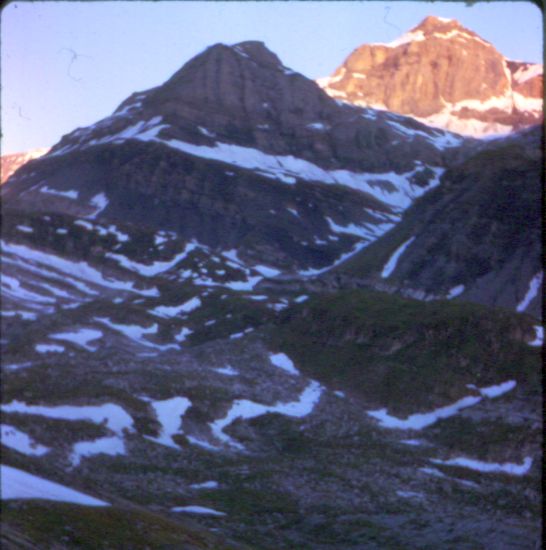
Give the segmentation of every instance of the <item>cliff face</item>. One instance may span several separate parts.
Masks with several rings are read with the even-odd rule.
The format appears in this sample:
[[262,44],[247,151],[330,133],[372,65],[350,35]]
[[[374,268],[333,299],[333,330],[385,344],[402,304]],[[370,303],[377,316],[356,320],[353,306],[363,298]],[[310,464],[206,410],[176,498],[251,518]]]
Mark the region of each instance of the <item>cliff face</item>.
[[365,44],[356,49],[335,72],[331,77],[319,80],[319,84],[332,96],[358,105],[375,107],[411,116],[430,124],[473,136],[505,133],[538,123],[542,117],[542,65],[508,61],[489,43],[456,21],[428,16],[422,23],[390,44]]

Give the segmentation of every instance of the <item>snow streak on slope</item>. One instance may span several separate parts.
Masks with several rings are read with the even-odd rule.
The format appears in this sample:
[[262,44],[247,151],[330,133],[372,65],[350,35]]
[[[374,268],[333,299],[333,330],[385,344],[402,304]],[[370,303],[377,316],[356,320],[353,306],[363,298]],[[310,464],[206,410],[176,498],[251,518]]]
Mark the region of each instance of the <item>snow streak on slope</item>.
[[431,459],[431,462],[447,466],[455,466],[472,469],[473,470],[486,473],[504,473],[517,476],[521,476],[525,474],[530,470],[533,461],[531,457],[526,457],[522,464],[510,463],[494,463],[481,461],[464,457],[459,457],[447,460]]
[[408,430],[406,429],[420,430],[435,423],[440,419],[447,418],[456,414],[463,409],[477,404],[482,398],[478,396],[469,396],[463,398],[452,404],[435,410],[428,413],[418,413],[411,415],[405,419],[401,419],[388,414],[385,408],[373,411],[368,411],[368,415],[378,420],[381,426],[387,428]]
[[89,342],[101,338],[103,335],[102,331],[94,329],[82,328],[74,332],[69,332],[50,334],[49,338],[71,342],[82,347],[88,351],[94,351],[97,349],[89,345]]
[[526,294],[522,300],[517,306],[516,310],[519,312],[525,311],[533,299],[537,296],[538,290],[542,284],[543,278],[543,272],[541,271],[534,276],[530,281],[528,290]]
[[159,296],[158,290],[154,288],[143,290],[135,288],[134,283],[107,278],[99,271],[83,261],[73,261],[56,255],[31,248],[27,246],[7,242],[2,240],[1,243],[3,253],[7,253],[16,257],[20,263],[31,264],[31,268],[34,267],[34,272],[38,269],[43,269],[45,274],[53,268],[67,277],[67,282],[74,284],[74,279],[78,279],[103,287],[131,292],[146,296]]
[[283,403],[277,403],[274,405],[265,405],[244,399],[235,401],[225,417],[210,424],[213,435],[218,439],[235,448],[242,450],[243,446],[224,433],[224,429],[238,419],[249,419],[270,413],[277,413],[292,417],[301,418],[311,413],[314,407],[319,400],[323,390],[320,384],[313,380],[300,396],[298,401]]
[[193,514],[212,516],[225,516],[226,514],[210,508],[201,506],[193,505],[188,506],[172,507],[171,510],[173,512],[181,512]]
[[412,237],[401,245],[391,256],[383,268],[381,275],[382,278],[386,278],[390,276],[395,269],[398,261],[401,256],[405,251],[411,244],[416,237]]
[[500,396],[512,390],[516,385],[516,381],[508,381],[501,384],[482,388],[478,388],[474,385],[470,385],[471,389],[476,389],[482,396],[468,396],[463,398],[452,404],[439,408],[427,413],[417,413],[409,416],[405,419],[395,417],[388,414],[385,408],[373,411],[368,411],[368,415],[377,419],[382,427],[394,429],[410,430],[421,430],[435,423],[441,419],[453,416],[463,409],[477,404],[485,397],[492,399]]
[[118,405],[109,403],[101,405],[81,406],[61,405],[57,406],[31,405],[15,400],[10,403],[0,406],[1,411],[42,416],[69,421],[84,420],[92,422],[99,425],[105,423],[106,427],[118,435],[122,436],[124,431],[134,432],[133,419],[123,408]]

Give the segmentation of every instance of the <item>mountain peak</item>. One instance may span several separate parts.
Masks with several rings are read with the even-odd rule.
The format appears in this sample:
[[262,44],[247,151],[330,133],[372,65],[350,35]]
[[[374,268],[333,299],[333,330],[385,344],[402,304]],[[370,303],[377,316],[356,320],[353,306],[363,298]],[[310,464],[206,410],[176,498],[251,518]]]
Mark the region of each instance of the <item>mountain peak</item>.
[[510,62],[489,43],[454,19],[428,16],[421,23],[390,43],[364,44],[353,51],[331,77],[317,81],[330,96],[361,106],[382,109],[413,117],[428,124],[476,137],[485,135],[502,134],[538,123],[542,117],[542,66]]
[[457,20],[453,19],[444,18],[431,15],[422,20],[412,31],[422,30],[424,32],[434,32],[439,30],[443,30],[462,29],[464,28]]
[[268,49],[264,42],[258,41],[243,41],[232,46],[231,48],[239,54],[263,65],[282,66],[280,59],[272,51]]

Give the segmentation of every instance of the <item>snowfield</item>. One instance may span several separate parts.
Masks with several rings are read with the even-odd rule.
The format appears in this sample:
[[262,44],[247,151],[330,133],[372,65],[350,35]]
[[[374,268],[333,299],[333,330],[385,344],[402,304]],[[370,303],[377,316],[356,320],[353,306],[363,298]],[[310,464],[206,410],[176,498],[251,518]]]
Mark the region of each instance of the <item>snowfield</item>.
[[537,296],[539,288],[542,284],[543,278],[543,272],[541,271],[534,276],[529,283],[529,287],[526,294],[519,304],[517,305],[516,309],[519,313],[525,311],[533,299]]
[[66,502],[89,506],[109,506],[110,504],[65,486],[42,478],[7,465],[0,465],[1,483],[2,490],[1,495],[3,500],[18,499],[36,499]]

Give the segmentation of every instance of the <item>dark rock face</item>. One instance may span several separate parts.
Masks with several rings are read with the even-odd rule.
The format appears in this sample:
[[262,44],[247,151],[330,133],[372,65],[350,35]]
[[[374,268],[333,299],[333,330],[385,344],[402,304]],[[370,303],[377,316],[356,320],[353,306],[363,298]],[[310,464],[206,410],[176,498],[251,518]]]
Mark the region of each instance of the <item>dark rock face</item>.
[[456,21],[428,16],[421,24],[390,44],[366,44],[356,49],[331,77],[319,81],[330,95],[358,105],[374,106],[418,118],[433,125],[476,136],[514,131],[537,123],[542,119],[542,66],[508,61],[490,44]]

